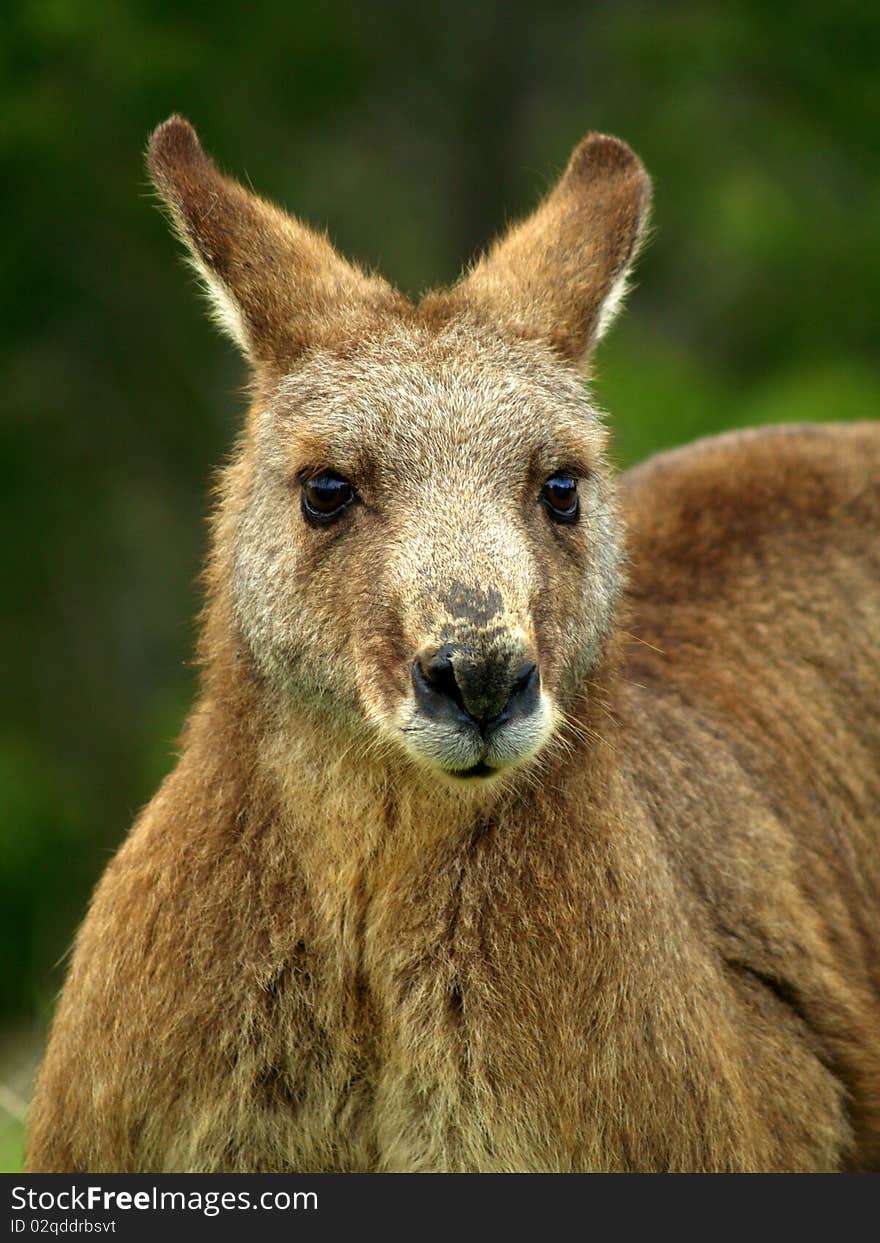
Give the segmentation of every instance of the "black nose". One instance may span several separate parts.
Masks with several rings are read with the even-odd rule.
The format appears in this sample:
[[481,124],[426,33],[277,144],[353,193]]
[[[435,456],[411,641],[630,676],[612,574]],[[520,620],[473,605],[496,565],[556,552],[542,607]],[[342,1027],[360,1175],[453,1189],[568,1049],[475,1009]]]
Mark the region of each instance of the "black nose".
[[528,715],[537,707],[540,683],[539,673],[535,662],[522,662],[520,657],[502,653],[487,655],[448,645],[437,650],[421,653],[413,664],[412,677],[417,701],[421,710],[430,716],[448,718],[465,716],[485,732],[489,732],[515,717]]

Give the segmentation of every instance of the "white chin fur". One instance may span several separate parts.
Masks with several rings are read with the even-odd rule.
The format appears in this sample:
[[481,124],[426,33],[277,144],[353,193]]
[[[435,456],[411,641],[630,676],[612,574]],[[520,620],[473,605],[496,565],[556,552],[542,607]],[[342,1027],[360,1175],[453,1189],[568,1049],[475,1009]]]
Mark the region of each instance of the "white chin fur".
[[433,722],[420,715],[412,703],[405,705],[398,728],[406,751],[417,763],[453,776],[483,763],[498,773],[537,754],[548,741],[553,731],[555,714],[549,699],[542,692],[537,710],[526,718],[515,720],[501,728],[487,743],[467,724],[453,725]]

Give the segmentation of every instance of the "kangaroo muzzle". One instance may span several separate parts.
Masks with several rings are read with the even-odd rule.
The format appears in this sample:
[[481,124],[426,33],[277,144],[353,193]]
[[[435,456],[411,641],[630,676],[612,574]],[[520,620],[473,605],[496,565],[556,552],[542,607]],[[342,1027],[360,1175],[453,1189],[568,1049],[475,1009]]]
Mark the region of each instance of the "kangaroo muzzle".
[[417,656],[412,666],[412,679],[416,703],[423,714],[436,719],[463,720],[473,725],[487,738],[516,717],[528,716],[537,709],[541,675],[534,660],[526,659],[519,645],[512,651],[482,653],[468,648],[447,644],[435,649],[426,649]]
[[407,749],[417,758],[455,778],[490,777],[539,750],[549,735],[553,713],[542,690],[538,660],[520,635],[494,633],[491,643],[455,642],[425,646],[416,654],[411,667],[411,695],[403,728]]

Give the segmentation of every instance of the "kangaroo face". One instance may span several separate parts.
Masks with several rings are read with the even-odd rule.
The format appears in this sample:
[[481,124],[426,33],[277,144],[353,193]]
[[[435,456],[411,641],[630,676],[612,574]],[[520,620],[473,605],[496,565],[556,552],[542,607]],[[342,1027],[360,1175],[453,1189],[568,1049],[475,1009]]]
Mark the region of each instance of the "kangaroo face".
[[577,371],[614,312],[643,223],[649,187],[641,165],[623,143],[595,136],[580,145],[556,190],[532,218],[509,232],[458,286],[413,305],[378,278],[367,276],[335,254],[328,242],[215,170],[186,122],[174,118],[158,130],[151,143],[151,170],[212,298],[217,315],[254,364],[256,397],[238,459],[227,474],[217,550],[236,627],[255,665],[287,704],[326,715],[342,733],[372,732],[400,762],[414,762],[446,779],[480,785],[543,749],[601,651],[612,621],[618,587],[619,544],[603,429]]
[[489,777],[542,749],[579,678],[597,657],[611,619],[617,587],[617,552],[610,485],[603,459],[604,432],[577,379],[534,342],[509,344],[455,325],[440,332],[393,331],[343,359],[321,352],[280,382],[254,420],[252,485],[240,526],[235,569],[235,606],[242,631],[262,667],[288,695],[316,697],[363,716],[416,761],[456,778]]

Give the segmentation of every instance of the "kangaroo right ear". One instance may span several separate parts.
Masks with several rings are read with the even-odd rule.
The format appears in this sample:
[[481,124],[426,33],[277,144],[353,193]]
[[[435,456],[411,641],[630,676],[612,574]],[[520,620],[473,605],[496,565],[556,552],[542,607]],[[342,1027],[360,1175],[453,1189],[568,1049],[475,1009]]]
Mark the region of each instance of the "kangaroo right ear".
[[400,306],[404,300],[385,281],[368,276],[341,258],[328,240],[218,171],[206,155],[191,124],[174,115],[156,129],[149,141],[148,162],[150,173],[206,287],[216,320],[255,365],[286,371],[305,349],[337,336],[343,319],[353,313],[388,311]]
[[640,160],[624,142],[604,135],[590,134],[576,147],[563,176],[545,202],[529,217],[502,236],[457,286],[434,297],[454,308],[462,305],[515,335],[541,338],[567,361],[583,364],[619,309],[625,292],[628,273],[644,233],[650,201],[650,182]]

